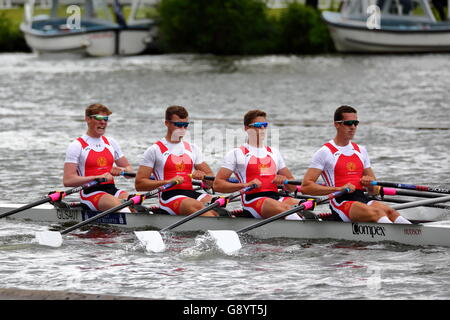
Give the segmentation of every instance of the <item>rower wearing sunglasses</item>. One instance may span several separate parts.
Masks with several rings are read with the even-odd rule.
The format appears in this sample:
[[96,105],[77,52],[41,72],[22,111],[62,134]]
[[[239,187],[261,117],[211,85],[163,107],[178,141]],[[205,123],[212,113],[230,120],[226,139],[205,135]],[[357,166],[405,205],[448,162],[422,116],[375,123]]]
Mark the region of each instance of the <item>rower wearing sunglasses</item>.
[[127,199],[129,194],[122,190],[117,189],[115,185],[113,176],[119,176],[123,172],[133,172],[132,168],[115,139],[104,135],[108,124],[109,118],[112,113],[109,108],[101,104],[91,104],[85,111],[85,119],[87,126],[87,133],[76,139],[70,144],[66,152],[63,182],[65,187],[75,187],[80,186],[97,178],[106,178],[106,182],[91,187],[80,192],[81,202],[92,210],[97,211],[103,211],[121,204],[121,199]]
[[[300,200],[289,197],[281,196],[278,192],[278,186],[283,184],[285,180],[293,180],[294,178],[290,171],[287,167],[279,151],[273,147],[265,146],[264,142],[266,134],[266,129],[268,125],[265,112],[260,110],[250,110],[244,117],[244,129],[248,137],[248,142],[243,145],[228,152],[225,157],[222,166],[216,176],[213,187],[215,191],[226,193],[231,193],[256,183],[258,187],[246,193],[242,198],[243,209],[251,214],[254,218],[267,218],[290,209],[292,205],[298,204]],[[231,183],[226,180],[233,174],[233,171],[240,183]],[[301,219],[299,215],[293,214],[286,219],[293,219],[297,220]],[[286,188],[291,192],[295,191],[296,186],[287,185]]]
[[[206,203],[211,202],[212,197],[205,193],[200,193],[193,190],[192,179],[199,180],[203,180],[205,175],[210,176],[214,175],[208,164],[204,161],[202,153],[197,146],[181,139],[186,135],[189,123],[188,120],[188,112],[183,106],[171,106],[167,108],[165,115],[165,125],[167,128],[166,136],[151,146],[145,151],[135,179],[135,187],[137,191],[148,191],[153,190],[172,181],[176,181],[179,183],[168,190],[159,194],[160,208],[173,215],[189,215],[202,209]],[[211,210],[203,214],[205,216],[218,216],[216,212]],[[205,184],[210,187],[212,183],[205,181]],[[154,180],[150,178],[153,174],[156,179]]]
[[[398,212],[381,202],[369,199],[364,192],[367,190],[371,195],[379,192],[379,187],[370,185],[371,180],[376,180],[366,148],[352,141],[359,123],[357,119],[357,112],[353,107],[344,105],[336,109],[334,116],[334,124],[337,133],[334,139],[326,143],[314,154],[310,166],[304,175],[301,192],[310,195],[324,195],[349,188],[351,192],[330,201],[330,207],[336,220],[359,222],[400,223],[410,223],[407,219],[403,218]],[[325,186],[316,183],[320,175],[325,182]]]

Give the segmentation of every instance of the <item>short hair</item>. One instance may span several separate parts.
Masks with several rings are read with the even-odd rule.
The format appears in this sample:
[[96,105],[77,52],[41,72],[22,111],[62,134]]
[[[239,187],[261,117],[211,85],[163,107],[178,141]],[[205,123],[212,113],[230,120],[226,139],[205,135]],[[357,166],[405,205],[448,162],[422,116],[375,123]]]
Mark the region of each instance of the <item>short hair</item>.
[[105,113],[108,115],[112,114],[112,111],[107,107],[101,104],[97,103],[96,104],[92,104],[87,107],[85,111],[85,115],[89,117],[90,116],[101,113]]
[[339,107],[338,107],[335,112],[334,115],[334,121],[339,121],[343,119],[343,113],[357,113],[356,109],[348,105],[343,105]]
[[266,119],[266,112],[263,111],[258,109],[254,109],[256,110],[251,110],[246,113],[244,117],[244,125],[247,126],[252,123],[255,118],[260,117],[265,117]]
[[173,115],[176,115],[182,119],[186,118],[189,116],[188,112],[185,107],[180,106],[172,105],[174,106],[169,106],[166,110],[165,115],[165,119],[167,120],[171,120]]

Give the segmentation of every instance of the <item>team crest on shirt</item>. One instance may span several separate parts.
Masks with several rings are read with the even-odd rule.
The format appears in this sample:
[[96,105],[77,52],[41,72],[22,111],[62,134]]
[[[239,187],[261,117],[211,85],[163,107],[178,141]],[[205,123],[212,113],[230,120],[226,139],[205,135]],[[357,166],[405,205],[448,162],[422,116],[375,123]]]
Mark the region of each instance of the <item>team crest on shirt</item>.
[[259,165],[258,163],[258,170],[259,170],[261,174],[268,174],[272,173],[270,171],[271,167],[269,162],[269,164],[260,163]]
[[184,172],[185,170],[185,166],[184,162],[181,162],[173,164],[175,165],[175,170],[178,172]]
[[357,167],[355,163],[351,162],[348,162],[346,165],[346,169],[349,171],[356,171]]
[[101,156],[101,158],[100,156],[97,160],[97,164],[99,167],[103,167],[107,165],[107,160],[106,158]]

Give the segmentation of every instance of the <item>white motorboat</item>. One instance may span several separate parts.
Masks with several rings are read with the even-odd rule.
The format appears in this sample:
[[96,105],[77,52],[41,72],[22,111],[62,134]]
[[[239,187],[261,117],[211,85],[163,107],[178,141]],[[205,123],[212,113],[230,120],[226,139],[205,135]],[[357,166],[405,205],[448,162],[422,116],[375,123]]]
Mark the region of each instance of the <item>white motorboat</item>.
[[134,1],[128,24],[123,15],[119,2],[114,0],[112,11],[103,0],[82,0],[78,3],[74,4],[52,0],[50,15],[34,15],[35,0],[27,0],[24,9],[24,20],[20,27],[25,36],[26,42],[33,51],[39,53],[60,53],[64,52],[77,53],[94,56],[132,55],[144,52],[153,41],[155,34],[156,26],[153,20],[147,18],[141,19],[136,18],[142,4],[140,0]]
[[341,52],[392,53],[423,52],[439,52],[450,51],[450,21],[437,21],[432,9],[428,0],[348,0],[343,2],[340,12],[323,11],[322,16],[328,26],[337,51]]

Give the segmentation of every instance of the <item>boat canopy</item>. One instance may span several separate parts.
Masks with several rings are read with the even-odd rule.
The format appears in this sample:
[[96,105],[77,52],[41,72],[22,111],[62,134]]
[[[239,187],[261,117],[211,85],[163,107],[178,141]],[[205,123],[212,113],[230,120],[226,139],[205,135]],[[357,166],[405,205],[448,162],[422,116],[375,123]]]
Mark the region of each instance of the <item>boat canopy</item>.
[[[405,20],[421,22],[436,22],[436,19],[430,6],[429,0],[344,0],[342,6],[341,13],[344,18],[351,19],[366,19],[371,10],[370,6],[378,6],[380,15],[382,19],[388,19]],[[447,1],[450,5],[450,0]]]
[[155,6],[160,0],[136,0],[132,2],[131,10],[127,20],[128,24],[133,25],[145,23],[153,23],[152,15],[154,15],[155,10]]
[[104,22],[109,22],[114,23],[114,21],[109,8],[105,0],[78,0],[73,1],[61,0],[52,0],[51,4],[50,15],[39,15],[34,17],[34,8],[36,4],[36,0],[29,0],[25,3],[24,10],[24,18],[25,22],[31,24],[31,20],[57,19],[66,18],[78,10],[69,10],[69,8],[78,9],[82,19],[89,20],[100,20]]

